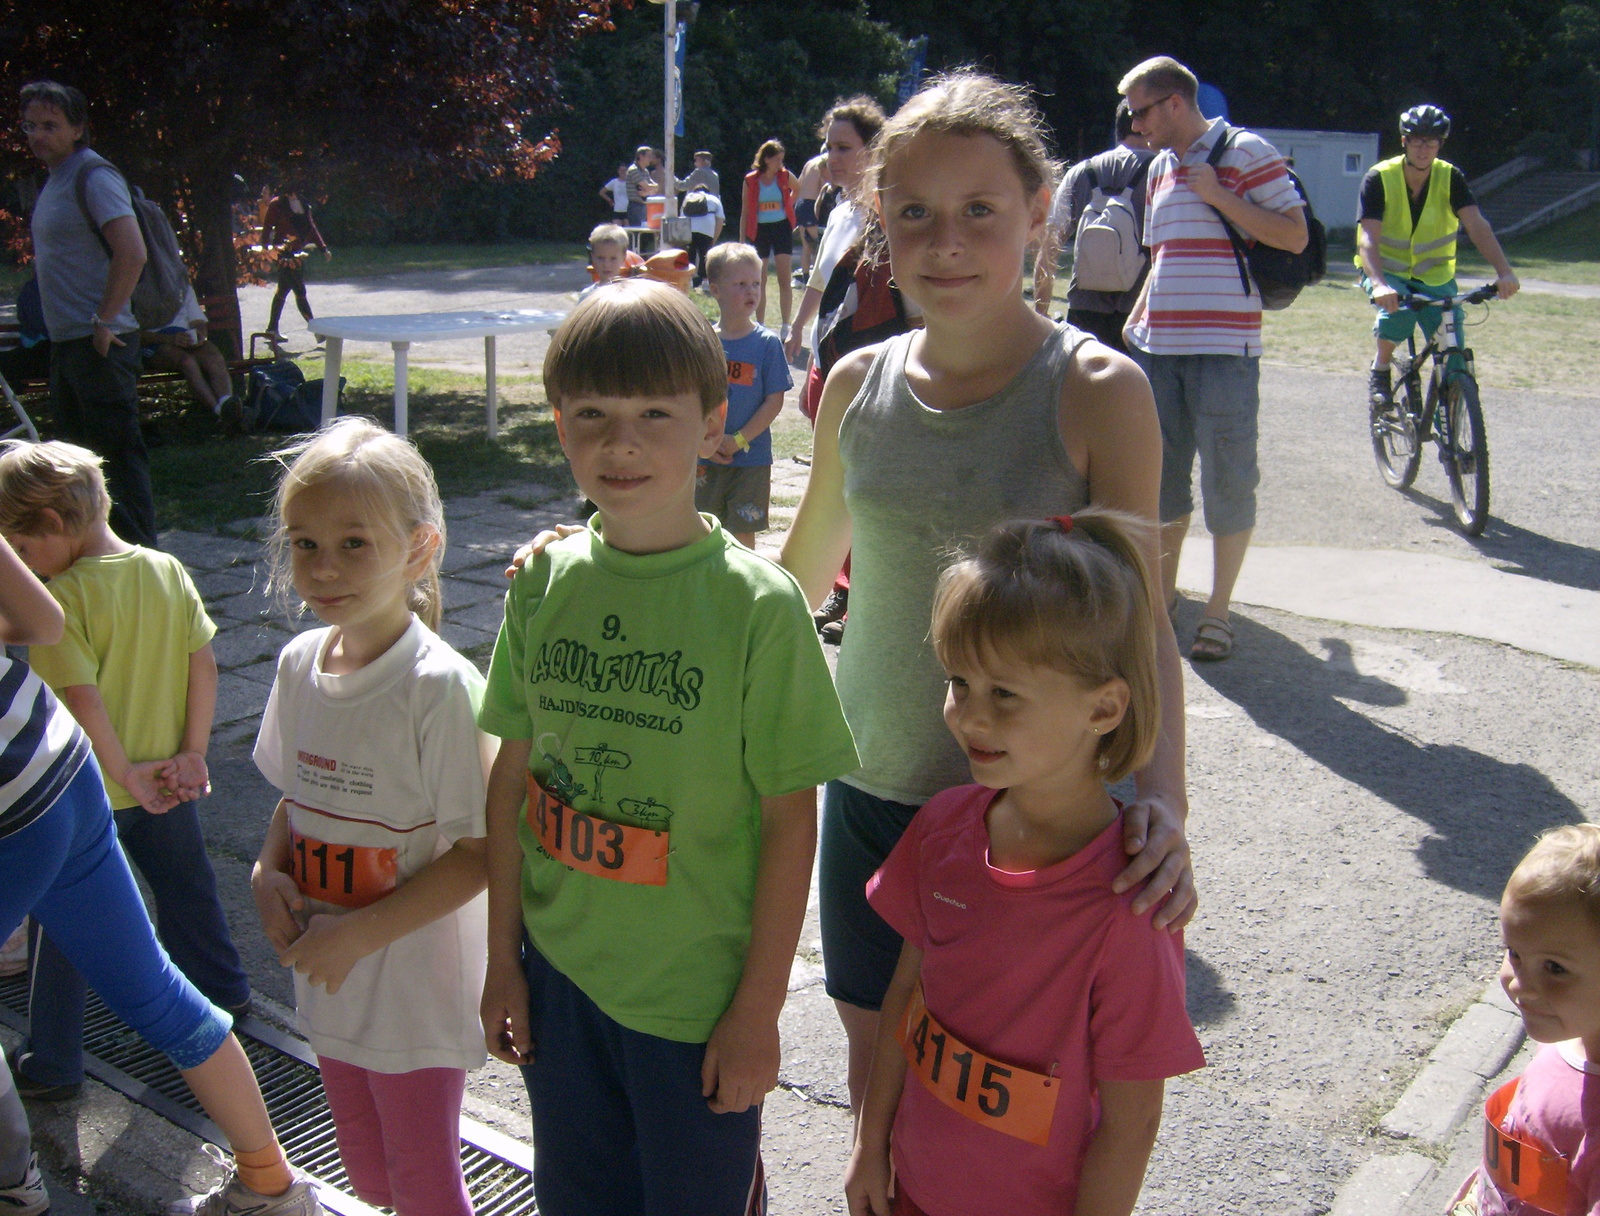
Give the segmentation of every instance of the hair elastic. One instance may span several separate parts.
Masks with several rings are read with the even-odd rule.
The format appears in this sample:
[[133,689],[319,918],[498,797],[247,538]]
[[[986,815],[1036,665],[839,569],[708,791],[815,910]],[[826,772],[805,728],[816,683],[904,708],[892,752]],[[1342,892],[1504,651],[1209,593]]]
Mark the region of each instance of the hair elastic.
[[1070,533],[1073,527],[1073,521],[1070,515],[1052,517],[1053,521],[1058,525],[1063,533]]

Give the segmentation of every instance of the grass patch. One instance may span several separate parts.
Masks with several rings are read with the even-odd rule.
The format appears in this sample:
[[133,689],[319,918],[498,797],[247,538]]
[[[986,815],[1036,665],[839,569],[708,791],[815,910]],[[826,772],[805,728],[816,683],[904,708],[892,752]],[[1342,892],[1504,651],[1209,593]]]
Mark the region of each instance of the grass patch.
[[[1479,380],[1487,388],[1537,389],[1586,396],[1600,396],[1600,358],[1596,354],[1592,336],[1600,330],[1600,301],[1524,293],[1507,303],[1467,308],[1465,342],[1475,353]],[[1330,279],[1305,290],[1289,309],[1264,314],[1263,338],[1268,362],[1342,373],[1361,373],[1370,365],[1373,349],[1371,334],[1373,310],[1355,281]]]
[[[1511,265],[1520,277],[1583,285],[1600,285],[1600,205],[1595,205],[1532,233],[1505,241],[1504,248]],[[1463,239],[1458,257],[1459,268],[1466,274],[1493,277],[1493,270],[1471,247],[1470,241]]]
[[[434,470],[445,498],[501,488],[512,494],[532,480],[566,491],[572,484],[550,412],[535,378],[502,379],[499,439],[491,444],[485,436],[482,382],[472,376],[430,369],[412,369],[409,404],[411,437]],[[158,527],[208,531],[238,520],[258,518],[268,512],[278,467],[269,454],[287,442],[286,435],[224,436],[210,413],[192,405],[183,389],[162,394],[144,411],[161,438],[150,452]],[[351,361],[343,365],[347,380],[342,412],[370,415],[386,428],[393,425],[392,373],[388,367]],[[308,376],[320,375],[320,365],[307,361]]]
[[443,271],[576,262],[581,265],[587,262],[587,249],[582,243],[541,241],[482,244],[343,246],[335,250],[331,261],[315,255],[307,259],[306,278],[308,282],[340,280],[419,271]]

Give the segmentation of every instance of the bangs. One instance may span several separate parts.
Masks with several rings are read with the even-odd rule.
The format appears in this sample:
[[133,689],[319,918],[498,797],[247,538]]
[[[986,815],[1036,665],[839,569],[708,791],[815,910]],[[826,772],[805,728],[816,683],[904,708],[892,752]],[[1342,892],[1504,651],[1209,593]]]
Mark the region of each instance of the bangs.
[[722,404],[727,394],[727,363],[721,344],[708,318],[680,292],[659,283],[622,282],[604,286],[583,300],[553,336],[543,366],[545,389],[551,404],[559,410],[566,400],[587,397],[661,397],[692,393],[698,396],[705,413]]

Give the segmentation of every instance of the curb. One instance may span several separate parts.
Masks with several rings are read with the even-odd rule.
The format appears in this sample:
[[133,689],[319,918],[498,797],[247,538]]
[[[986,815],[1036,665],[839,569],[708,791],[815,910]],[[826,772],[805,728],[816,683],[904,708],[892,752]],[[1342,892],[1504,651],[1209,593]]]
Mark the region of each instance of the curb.
[[[1500,1074],[1522,1044],[1525,1035],[1520,1017],[1496,980],[1490,982],[1477,1002],[1453,1023],[1394,1107],[1378,1122],[1377,1130],[1385,1136],[1438,1149],[1446,1147],[1454,1133],[1475,1111],[1488,1081]],[[1435,1157],[1414,1151],[1375,1155],[1362,1164],[1338,1191],[1330,1216],[1402,1216],[1411,1197],[1425,1186],[1440,1167]]]

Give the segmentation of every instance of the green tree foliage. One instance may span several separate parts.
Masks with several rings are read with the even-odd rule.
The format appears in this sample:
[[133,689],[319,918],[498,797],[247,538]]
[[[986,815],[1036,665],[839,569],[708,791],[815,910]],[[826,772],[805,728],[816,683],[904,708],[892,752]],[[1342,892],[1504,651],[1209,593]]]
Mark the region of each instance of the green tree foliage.
[[[691,152],[700,147],[713,151],[730,223],[737,223],[741,181],[761,141],[777,137],[788,150],[787,166],[795,173],[818,146],[815,126],[835,98],[866,91],[891,104],[905,60],[905,42],[884,24],[868,18],[866,0],[749,0],[704,3],[688,32],[684,78],[684,136],[678,141],[677,176],[689,173]],[[630,12],[617,8],[612,32],[583,40],[557,68],[562,105],[539,112],[534,126],[555,130],[563,151],[528,185],[487,183],[450,190],[438,206],[382,207],[343,201],[324,210],[318,222],[366,239],[483,240],[512,237],[580,239],[611,213],[596,192],[641,144],[663,145],[663,9],[638,2]]]

